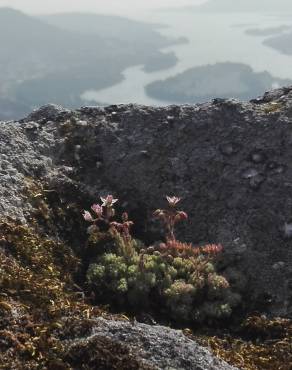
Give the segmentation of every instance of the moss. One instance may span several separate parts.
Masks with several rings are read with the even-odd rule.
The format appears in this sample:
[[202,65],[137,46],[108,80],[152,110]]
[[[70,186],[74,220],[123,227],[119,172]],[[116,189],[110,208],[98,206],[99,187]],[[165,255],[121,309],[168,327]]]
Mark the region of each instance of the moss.
[[64,240],[70,241],[70,245],[76,250],[83,244],[86,238],[86,232],[82,218],[80,215],[80,204],[84,204],[84,200],[82,196],[77,190],[73,182],[59,189],[60,185],[56,184],[56,188],[54,188],[50,185],[27,177],[24,182],[23,195],[26,201],[30,204],[32,209],[29,216],[27,217],[27,221],[34,227],[39,230],[44,230],[52,235],[57,235]]
[[9,251],[14,258],[7,258],[5,252],[0,252],[1,267],[0,276],[1,285],[4,290],[10,292],[15,290],[23,303],[37,306],[42,309],[44,306],[52,312],[59,309],[59,304],[62,306],[60,298],[72,283],[72,276],[78,270],[79,261],[73,254],[71,250],[63,244],[52,240],[35,235],[33,231],[23,226],[6,223],[0,223],[0,233],[2,236],[2,244],[7,252]]
[[0,364],[7,364],[2,368],[13,369],[29,369],[44,368],[52,361],[63,362],[66,369],[66,364],[62,359],[65,348],[62,342],[56,335],[56,331],[63,328],[62,321],[65,316],[75,317],[80,319],[102,314],[101,310],[88,304],[77,294],[74,282],[74,275],[79,266],[79,261],[68,246],[37,234],[33,229],[8,222],[0,222],[1,245],[0,256],[0,282],[1,286],[0,303]]
[[190,330],[186,330],[185,334],[198,341],[203,345],[208,346],[216,356],[237,367],[243,370],[272,370],[276,369],[287,370],[291,370],[292,366],[292,320],[278,318],[268,319],[263,316],[253,316],[245,320],[241,326],[240,331],[223,335],[216,334],[216,335],[209,334],[197,335],[192,334]]
[[46,195],[47,195],[47,191],[45,190],[43,185],[39,182],[31,178],[27,177],[24,180],[23,194],[29,204],[31,204],[33,211],[30,217],[30,221],[35,223],[36,221],[42,219],[43,221],[48,223],[51,217],[52,217],[52,213],[49,206]]
[[270,102],[272,103],[268,103],[264,105],[263,106],[263,110],[266,114],[270,114],[280,112],[284,105],[282,104],[284,103]]

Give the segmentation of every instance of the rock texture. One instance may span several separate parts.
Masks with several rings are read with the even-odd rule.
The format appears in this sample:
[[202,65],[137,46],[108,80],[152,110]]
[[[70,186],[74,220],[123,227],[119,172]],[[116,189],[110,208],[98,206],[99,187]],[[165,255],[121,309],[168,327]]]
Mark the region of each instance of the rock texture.
[[90,361],[92,356],[92,351],[95,341],[99,343],[102,337],[110,338],[115,341],[117,345],[122,344],[130,347],[132,352],[143,366],[148,369],[170,369],[219,370],[235,370],[237,369],[212,356],[208,350],[198,345],[193,341],[187,338],[181,331],[177,331],[160,326],[151,326],[135,322],[109,321],[101,318],[92,322],[93,327],[91,335],[82,340],[73,341],[69,346],[68,351],[68,358],[76,360],[86,358]]
[[[292,87],[272,91],[262,97],[246,103],[230,100],[216,99],[209,103],[191,106],[173,106],[158,108],[133,105],[110,106],[105,108],[87,107],[72,112],[56,106],[44,106],[20,122],[1,122],[0,127],[0,183],[1,215],[19,219],[23,223],[28,222],[35,205],[26,198],[27,179],[40,179],[48,192],[56,193],[62,201],[62,207],[68,208],[73,203],[82,209],[88,207],[98,196],[111,192],[119,198],[121,207],[129,210],[131,218],[136,222],[136,233],[150,242],[160,236],[160,230],[152,223],[151,216],[153,210],[164,205],[164,194],[175,194],[184,198],[180,206],[189,213],[189,222],[179,230],[181,238],[195,243],[212,242],[223,243],[226,253],[226,265],[221,266],[250,299],[249,308],[291,317],[292,312],[292,136]],[[68,219],[66,238],[77,245],[85,238],[81,220],[78,225]]]

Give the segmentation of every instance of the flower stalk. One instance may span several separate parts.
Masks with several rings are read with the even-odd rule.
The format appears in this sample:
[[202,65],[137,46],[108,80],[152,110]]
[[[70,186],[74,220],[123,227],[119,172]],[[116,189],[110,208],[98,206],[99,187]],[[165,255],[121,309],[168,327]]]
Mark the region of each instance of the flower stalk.
[[182,211],[178,211],[176,208],[178,203],[180,202],[181,198],[173,196],[174,197],[167,196],[166,197],[168,204],[168,208],[164,210],[160,209],[158,209],[154,212],[154,216],[162,221],[166,230],[166,241],[174,241],[176,240],[175,233],[175,225],[179,222],[188,219],[188,215],[184,212]]

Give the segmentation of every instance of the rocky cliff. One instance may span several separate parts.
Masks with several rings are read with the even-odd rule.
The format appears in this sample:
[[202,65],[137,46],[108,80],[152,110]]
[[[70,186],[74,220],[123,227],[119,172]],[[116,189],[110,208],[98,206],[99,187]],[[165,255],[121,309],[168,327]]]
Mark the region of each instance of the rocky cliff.
[[[72,111],[51,105],[40,108],[19,122],[0,122],[0,213],[3,220],[37,228],[41,234],[70,245],[77,254],[82,256],[82,250],[86,237],[86,229],[80,213],[101,195],[112,193],[120,199],[121,209],[127,209],[135,223],[135,235],[147,242],[159,239],[162,233],[152,222],[152,211],[162,205],[164,194],[182,196],[182,207],[189,213],[189,222],[178,231],[182,239],[199,244],[205,242],[223,243],[225,250],[224,262],[220,268],[244,297],[242,309],[247,312],[255,310],[268,314],[291,317],[292,313],[292,138],[292,87],[272,91],[253,101],[244,103],[233,100],[216,99],[206,104],[160,108],[132,105],[109,106],[105,108],[87,107]],[[178,335],[173,368],[196,369],[229,368],[226,364],[215,364],[203,354],[205,364],[192,358],[192,363],[181,359],[191,356],[192,348],[182,343]],[[145,333],[156,336],[152,328],[128,329],[136,337]],[[165,368],[172,365],[162,360],[151,360],[150,365]],[[164,332],[162,341],[167,348],[169,344],[168,334]],[[181,347],[190,352],[181,355]],[[150,340],[146,347],[153,348]],[[125,330],[118,327],[116,333]],[[10,250],[5,246],[6,254]]]

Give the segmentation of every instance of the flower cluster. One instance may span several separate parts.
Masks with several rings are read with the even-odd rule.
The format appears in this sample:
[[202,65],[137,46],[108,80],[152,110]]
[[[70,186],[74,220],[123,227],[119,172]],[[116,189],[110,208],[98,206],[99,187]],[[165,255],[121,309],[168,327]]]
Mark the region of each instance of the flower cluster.
[[83,213],[83,218],[84,216],[85,221],[95,223],[101,220],[102,220],[109,223],[111,218],[114,217],[115,213],[113,206],[118,200],[119,199],[113,199],[115,198],[111,195],[107,195],[107,197],[106,198],[100,197],[102,203],[101,205],[97,204],[94,204],[90,207],[94,214],[94,218],[90,212],[85,210]]
[[162,209],[158,209],[154,212],[154,216],[160,219],[163,223],[166,229],[167,234],[165,238],[169,241],[173,241],[176,240],[175,235],[175,225],[179,222],[187,219],[188,215],[184,212],[182,211],[178,211],[176,208],[178,203],[180,202],[181,198],[177,197],[173,197],[167,196],[166,197],[168,204],[168,209],[164,210]]
[[126,212],[122,213],[121,222],[114,221],[113,219],[116,214],[115,210],[112,206],[119,200],[108,194],[106,198],[101,197],[102,204],[93,204],[90,209],[96,214],[94,218],[89,211],[84,211],[83,216],[85,220],[94,224],[93,229],[89,228],[89,232],[90,234],[92,229],[95,234],[101,221],[107,224],[109,228],[109,233],[115,240],[118,247],[120,253],[126,257],[132,256],[134,253],[134,241],[131,236],[130,230],[133,225],[133,222],[129,220],[128,213]]

